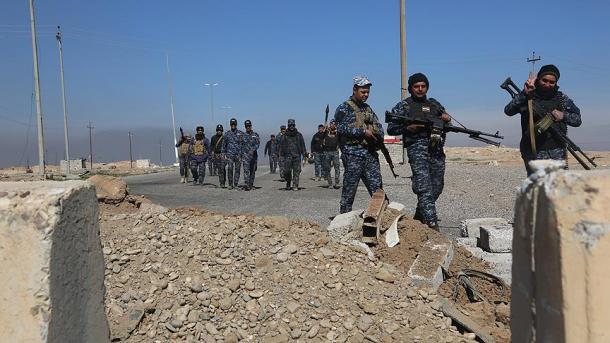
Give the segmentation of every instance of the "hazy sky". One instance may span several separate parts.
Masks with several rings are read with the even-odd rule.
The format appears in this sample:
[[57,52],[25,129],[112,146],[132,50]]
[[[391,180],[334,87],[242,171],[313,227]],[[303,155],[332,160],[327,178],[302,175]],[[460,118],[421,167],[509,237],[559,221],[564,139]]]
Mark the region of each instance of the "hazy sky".
[[[171,121],[165,60],[168,52],[175,95],[176,125],[193,130],[194,125],[203,124],[209,136],[216,123],[225,120],[225,115],[236,116],[241,124],[248,118],[265,139],[291,116],[308,139],[322,120],[327,102],[333,109],[351,94],[351,78],[358,73],[366,74],[374,84],[369,102],[380,117],[400,99],[399,1],[329,0],[296,1],[276,0],[242,1],[233,0],[211,1],[54,0],[36,3],[43,111],[49,163],[63,156],[63,119],[55,26],[62,25],[66,86],[72,156],[88,156],[88,121],[94,123],[94,154],[98,160],[128,159],[128,130],[134,131],[134,156],[159,160],[159,139],[166,163],[171,160]],[[583,111],[583,126],[570,131],[574,141],[586,149],[609,149],[610,119],[605,107],[610,88],[610,25],[607,20],[610,1],[595,1],[411,1],[407,0],[407,47],[408,73],[425,72],[431,81],[430,95],[438,99],[458,120],[471,128],[504,133],[506,145],[517,146],[519,119],[506,117],[502,111],[510,96],[498,86],[509,74],[521,86],[532,66],[525,61],[534,51],[543,58],[539,64],[554,63],[561,69],[560,86]],[[0,1],[0,166],[37,162],[35,112],[32,99],[33,79],[28,0]],[[215,122],[211,121],[210,90],[206,82],[219,82],[214,89]],[[471,142],[453,133],[448,140],[448,145],[463,145]]]

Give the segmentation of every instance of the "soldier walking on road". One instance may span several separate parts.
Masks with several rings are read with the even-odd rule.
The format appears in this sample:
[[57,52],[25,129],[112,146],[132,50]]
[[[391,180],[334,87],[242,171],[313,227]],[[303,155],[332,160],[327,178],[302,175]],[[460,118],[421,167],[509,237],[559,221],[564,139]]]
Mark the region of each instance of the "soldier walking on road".
[[188,151],[188,155],[190,163],[191,170],[193,177],[193,185],[202,185],[205,178],[206,169],[205,165],[209,155],[210,147],[210,141],[205,137],[203,125],[196,128],[195,140],[191,141]]
[[301,158],[307,154],[304,140],[302,135],[296,128],[294,119],[288,119],[288,129],[280,140],[279,154],[280,158],[284,163],[284,178],[286,182],[286,190],[299,190],[299,178],[301,171]]
[[524,90],[515,97],[504,109],[505,115],[512,116],[520,112],[522,135],[520,146],[521,155],[529,176],[533,171],[529,165],[529,161],[539,159],[565,160],[567,155],[565,144],[553,136],[549,130],[540,133],[536,132],[534,140],[535,148],[533,148],[529,134],[528,112],[528,98],[532,99],[532,107],[534,118],[542,118],[549,114],[554,127],[563,134],[567,134],[567,126],[578,127],[582,124],[580,110],[568,96],[560,91],[557,83],[560,76],[559,69],[553,65],[544,65],[539,71],[536,78],[530,77],[525,84]]
[[244,135],[242,153],[242,158],[244,174],[244,181],[245,185],[244,190],[248,191],[252,189],[255,177],[255,173],[257,169],[257,162],[258,156],[257,152],[260,145],[260,138],[258,134],[252,130],[252,124],[250,120],[246,120],[244,124],[246,131]]
[[326,128],[321,123],[318,127],[318,131],[313,135],[310,145],[314,160],[314,168],[315,172],[314,176],[314,180],[319,181],[322,179],[322,161],[324,157],[323,141],[326,134]]
[[268,156],[269,160],[270,170],[271,175],[276,173],[277,165],[277,149],[275,135],[272,134],[270,137],[270,140],[266,142],[264,153],[265,156]]
[[181,183],[186,183],[188,178],[188,171],[189,167],[188,162],[188,151],[191,140],[191,136],[187,133],[186,135],[182,136],[175,146],[178,148],[179,162],[179,167],[181,179]]
[[[336,189],[340,188],[339,183],[340,179],[339,152],[339,141],[337,133],[336,121],[334,119],[330,121],[329,127],[325,134],[323,144],[322,174],[328,183],[328,187],[333,187]],[[333,167],[335,172],[334,179],[334,186],[333,183],[333,179],[331,175],[331,170]]]
[[220,123],[216,128],[216,133],[211,139],[211,148],[213,155],[213,163],[215,163],[215,168],[219,177],[219,183],[221,188],[225,188],[226,172],[226,159],[224,155],[223,146],[223,142],[224,138],[223,133],[224,130],[222,125]]
[[[442,192],[444,185],[445,161],[445,154],[443,150],[445,139],[445,133],[436,134],[421,125],[413,124],[406,126],[399,123],[389,123],[387,130],[390,135],[402,135],[404,144],[407,149],[408,160],[412,171],[412,189],[418,199],[416,212],[413,218],[438,231],[438,221],[435,202]],[[408,90],[411,95],[394,106],[392,112],[399,115],[416,118],[429,117],[439,118],[443,121],[448,122],[452,119],[442,105],[433,98],[428,98],[429,81],[423,73],[417,73],[410,76],[408,80]]]
[[281,140],[286,132],[286,128],[285,124],[280,126],[280,131],[276,137],[276,147],[278,163],[280,176],[280,181],[283,182],[285,181],[284,176],[285,175],[284,164],[285,164],[283,158],[280,156],[279,151]]
[[222,152],[224,152],[228,166],[227,176],[229,185],[228,189],[233,189],[238,186],[240,175],[240,169],[242,152],[244,136],[243,132],[237,129],[237,120],[233,117],[230,121],[230,130],[224,135]]
[[376,115],[367,103],[372,83],[364,76],[356,76],[354,80],[352,96],[346,101],[339,105],[335,113],[335,117],[344,168],[343,186],[340,204],[340,213],[351,212],[358,185],[361,178],[370,195],[382,188],[382,180],[378,155],[376,148],[379,142],[383,142],[383,129]]

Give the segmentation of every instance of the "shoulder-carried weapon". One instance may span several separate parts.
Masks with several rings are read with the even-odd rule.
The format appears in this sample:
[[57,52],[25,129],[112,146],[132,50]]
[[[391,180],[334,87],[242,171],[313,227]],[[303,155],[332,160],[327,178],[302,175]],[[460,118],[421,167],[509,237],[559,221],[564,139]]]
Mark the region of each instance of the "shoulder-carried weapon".
[[[535,129],[538,134],[548,131],[555,139],[563,143],[568,151],[581,165],[584,169],[589,170],[593,167],[597,167],[597,165],[594,161],[594,158],[591,158],[584,153],[585,152],[569,138],[563,132],[553,125],[554,122],[550,113],[546,113],[550,111],[546,111],[542,108],[538,108],[534,113],[536,118]],[[505,90],[514,98],[519,94],[520,90],[512,80],[509,76],[499,87]],[[592,165],[590,167],[583,159],[583,157]],[[543,116],[540,113],[545,113]]]
[[455,126],[442,120],[438,117],[427,116],[423,117],[414,117],[393,113],[389,111],[385,111],[385,119],[386,123],[395,122],[406,125],[416,124],[417,125],[421,125],[427,130],[435,134],[450,132],[463,133],[468,135],[472,139],[496,146],[500,146],[500,142],[495,141],[481,136],[490,137],[500,139],[505,138],[497,132],[495,134],[469,129],[468,128]]

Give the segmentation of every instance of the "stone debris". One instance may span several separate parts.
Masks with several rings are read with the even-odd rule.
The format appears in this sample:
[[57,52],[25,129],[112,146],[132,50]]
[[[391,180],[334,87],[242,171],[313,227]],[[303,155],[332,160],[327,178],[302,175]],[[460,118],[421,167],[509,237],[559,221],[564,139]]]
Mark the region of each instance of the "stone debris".
[[128,193],[127,185],[121,178],[110,176],[98,174],[89,178],[88,181],[92,183],[95,187],[98,200],[99,201],[109,204],[118,204],[124,200]]
[[[119,214],[113,205],[102,205],[101,232],[106,269],[106,309],[112,332],[130,332],[114,336],[125,342],[227,342],[250,341],[255,342],[322,341],[351,342],[442,342],[463,340],[463,335],[448,323],[440,312],[429,305],[435,296],[431,294],[410,296],[407,291],[413,289],[405,271],[371,260],[363,247],[333,240],[333,231],[321,229],[318,225],[279,217],[256,217],[248,215],[222,215],[194,209],[169,210],[163,213],[165,221],[136,208]],[[134,308],[144,309],[141,316],[130,316]],[[119,330],[128,323],[126,317],[134,317],[127,329]]]
[[440,243],[428,241],[423,246],[408,272],[408,275],[416,286],[421,287],[426,287],[433,290],[437,290],[444,280],[443,275],[443,270],[447,270],[453,258],[453,244],[447,240],[445,243]]
[[513,229],[511,225],[482,225],[480,228],[480,247],[487,252],[496,253],[509,253],[512,251]]

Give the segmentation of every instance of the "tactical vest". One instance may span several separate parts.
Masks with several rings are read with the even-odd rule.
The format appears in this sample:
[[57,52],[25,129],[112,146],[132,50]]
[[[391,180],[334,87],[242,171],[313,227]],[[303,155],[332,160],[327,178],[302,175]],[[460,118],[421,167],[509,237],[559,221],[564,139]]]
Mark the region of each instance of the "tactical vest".
[[[378,133],[378,128],[375,122],[374,115],[372,110],[370,106],[366,106],[364,110],[359,107],[353,100],[349,99],[346,102],[354,112],[356,118],[353,124],[349,124],[350,129],[351,128],[367,129],[375,135],[379,134]],[[343,140],[345,144],[353,145],[358,144],[367,145],[367,141],[363,139],[351,138],[344,138]]]
[[335,133],[331,133],[331,131],[328,131],[328,132],[324,139],[323,146],[325,151],[336,151],[338,148],[338,136],[335,130]]
[[203,140],[200,141],[196,140],[193,145],[193,150],[192,148],[193,154],[193,155],[198,156],[203,156],[206,152],[205,146]]
[[183,156],[187,154],[188,152],[189,145],[188,141],[184,141],[186,142],[182,143],[178,149],[178,151],[179,155]]
[[221,135],[219,138],[218,135],[214,135],[212,139],[212,140],[216,140],[214,142],[214,150],[213,148],[215,154],[221,153],[221,146],[224,135]]

